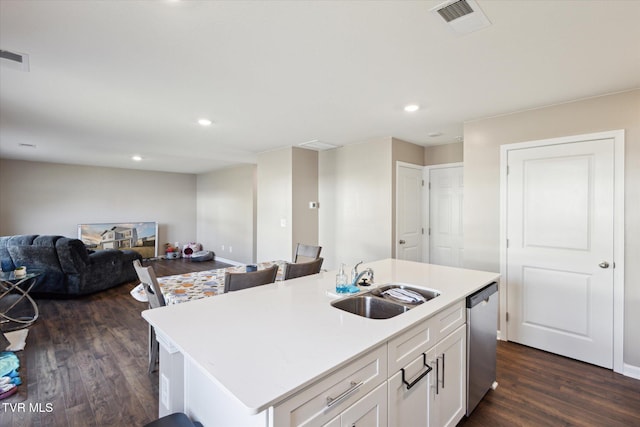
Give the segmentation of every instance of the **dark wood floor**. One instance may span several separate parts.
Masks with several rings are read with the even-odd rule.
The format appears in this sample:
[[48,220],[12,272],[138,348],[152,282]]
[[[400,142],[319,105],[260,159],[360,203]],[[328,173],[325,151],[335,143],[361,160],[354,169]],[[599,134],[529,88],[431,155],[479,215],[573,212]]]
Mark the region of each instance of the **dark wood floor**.
[[[24,382],[18,395],[0,402],[0,426],[140,426],[158,417],[158,373],[147,374],[147,326],[139,314],[146,306],[130,297],[129,291],[134,287],[133,283],[90,296],[71,300],[38,300],[41,316],[30,330],[25,351],[21,353]],[[611,371],[512,343],[498,342],[498,388],[488,393],[469,419],[463,420],[460,426],[640,426],[640,381],[616,374]],[[185,260],[164,260],[151,263],[159,276],[223,267],[212,262],[192,263]],[[24,407],[14,406],[24,402]]]
[[[41,316],[30,329],[25,350],[19,353],[21,364],[20,371],[24,384],[19,387],[19,393],[0,402],[0,426],[56,426],[112,426],[116,427],[141,426],[157,418],[158,410],[158,373],[147,374],[147,325],[140,313],[148,306],[133,299],[129,293],[138,282],[134,282],[86,297],[64,300],[37,300]],[[229,265],[217,262],[192,262],[181,259],[144,262],[152,265],[159,276],[224,267]]]
[[640,381],[617,374],[612,371],[535,349],[509,342],[498,342],[497,380],[500,386],[495,390],[490,390],[469,418],[460,422],[459,426],[471,427],[498,426],[590,426],[604,427],[623,426],[627,427],[640,426]]

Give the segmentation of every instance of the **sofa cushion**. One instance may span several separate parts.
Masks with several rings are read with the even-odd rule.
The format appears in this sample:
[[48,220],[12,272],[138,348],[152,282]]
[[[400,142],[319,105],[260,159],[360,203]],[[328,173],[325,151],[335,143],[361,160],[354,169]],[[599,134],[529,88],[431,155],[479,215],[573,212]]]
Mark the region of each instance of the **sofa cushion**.
[[83,242],[78,239],[63,237],[56,241],[56,248],[60,262],[63,271],[69,274],[78,274],[86,271],[90,262],[88,252]]
[[33,246],[37,246],[54,247],[56,246],[56,242],[60,239],[64,237],[63,236],[51,235],[40,235],[35,238],[32,243]]
[[0,239],[0,261],[2,264],[2,269],[6,271],[10,271],[16,269],[11,258],[7,247],[11,236],[2,236]]
[[16,266],[27,266],[27,272],[36,270],[44,274],[37,278],[36,284],[34,286],[34,291],[48,293],[65,287],[66,277],[60,266],[58,259],[58,255],[55,247],[35,246],[10,246],[8,250],[13,261]]
[[38,236],[36,235],[17,235],[13,236],[10,236],[8,244],[8,246],[19,246],[30,245],[34,242],[32,241]]
[[58,258],[57,250],[53,247],[21,246],[10,246],[8,250],[13,261],[16,266],[26,265],[31,269],[46,270],[55,269],[62,272]]

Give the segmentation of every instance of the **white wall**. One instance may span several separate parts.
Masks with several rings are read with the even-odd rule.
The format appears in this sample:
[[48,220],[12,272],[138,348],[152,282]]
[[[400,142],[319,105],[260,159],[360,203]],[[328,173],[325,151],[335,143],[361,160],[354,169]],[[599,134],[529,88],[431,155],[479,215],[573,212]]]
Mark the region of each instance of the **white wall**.
[[[258,154],[257,174],[257,260],[261,261],[268,260],[291,260],[292,250],[292,148],[279,150]],[[281,221],[284,221],[284,226],[281,226]]]
[[637,336],[640,323],[640,224],[640,90],[627,92],[583,100],[466,123],[464,134],[464,185],[465,189],[463,222],[465,254],[464,267],[492,271],[500,271],[499,246],[499,231],[500,145],[504,144],[621,129],[626,130],[625,161],[625,338],[624,362],[640,368],[640,341]]
[[438,145],[425,147],[424,154],[424,166],[438,165],[441,164],[463,162],[463,142],[455,143]]
[[215,252],[217,257],[242,263],[252,263],[256,261],[256,165],[244,165],[197,175],[197,231],[198,241],[206,248]]
[[140,171],[134,170],[0,159],[0,235],[31,234],[54,234],[72,237],[77,236],[77,224],[86,223],[159,221],[159,245],[161,251],[164,243],[196,241],[196,176],[191,174]]
[[383,138],[362,143],[319,152],[319,244],[323,246],[324,268],[331,269],[339,267],[339,263],[346,263],[350,267],[360,260],[369,261],[391,257],[392,227],[392,147],[391,138]]

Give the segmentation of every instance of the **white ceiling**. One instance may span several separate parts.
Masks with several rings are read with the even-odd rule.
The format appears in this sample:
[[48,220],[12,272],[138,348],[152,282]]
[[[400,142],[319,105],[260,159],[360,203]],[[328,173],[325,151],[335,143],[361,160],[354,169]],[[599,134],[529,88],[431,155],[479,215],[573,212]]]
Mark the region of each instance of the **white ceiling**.
[[[0,65],[0,158],[196,173],[245,162],[255,162],[257,153],[316,140],[342,146],[388,135],[422,145],[456,142],[466,121],[640,87],[640,1],[477,0],[492,26],[461,37],[429,10],[441,1],[114,1],[0,0],[0,49],[30,54],[30,73]],[[402,110],[407,103],[419,103],[422,108],[412,115]],[[216,123],[205,129],[195,122],[204,116]],[[130,159],[136,153],[145,159],[137,164]],[[442,137],[427,136],[441,131]]]

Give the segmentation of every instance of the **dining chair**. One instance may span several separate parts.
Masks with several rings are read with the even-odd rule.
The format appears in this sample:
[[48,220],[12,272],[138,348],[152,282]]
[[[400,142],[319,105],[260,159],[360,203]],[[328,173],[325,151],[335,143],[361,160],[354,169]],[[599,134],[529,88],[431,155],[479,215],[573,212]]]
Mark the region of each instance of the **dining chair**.
[[320,246],[307,245],[298,243],[296,249],[294,257],[294,263],[305,262],[315,260],[319,258],[322,247]]
[[313,261],[301,263],[286,263],[284,267],[284,280],[288,280],[291,279],[305,276],[319,273],[323,262],[323,258],[321,257]]
[[274,283],[278,272],[278,266],[277,264],[265,269],[252,272],[240,273],[235,273],[225,272],[224,293],[241,290],[270,283]]
[[[143,267],[139,260],[134,260],[133,264],[139,279],[143,286],[148,297],[149,307],[152,309],[164,306],[167,304],[166,303],[153,269],[151,266],[147,267]],[[148,372],[152,373],[155,369],[158,360],[159,350],[159,345],[157,341],[155,331],[153,327],[149,324],[149,363]]]

